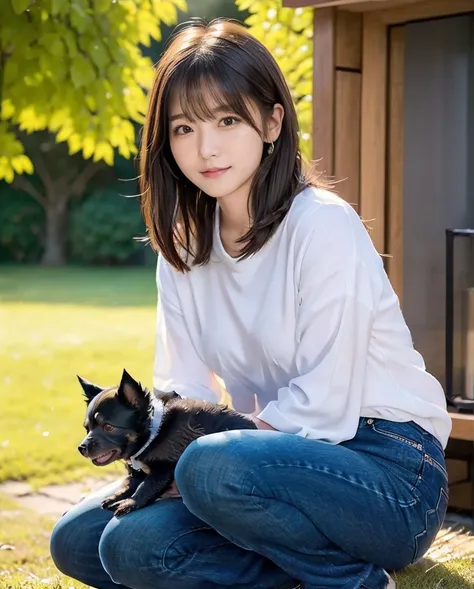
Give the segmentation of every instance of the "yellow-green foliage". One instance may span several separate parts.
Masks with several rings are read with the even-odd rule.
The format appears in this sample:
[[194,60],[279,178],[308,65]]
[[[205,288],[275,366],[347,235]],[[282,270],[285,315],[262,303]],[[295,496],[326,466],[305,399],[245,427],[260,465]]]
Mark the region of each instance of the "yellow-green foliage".
[[186,11],[186,0],[34,0],[2,0],[0,11],[0,178],[12,183],[15,173],[33,173],[33,165],[13,131],[13,124],[28,132],[48,129],[56,135],[57,141],[66,141],[71,154],[82,151],[83,156],[112,165],[115,147],[126,159],[136,152],[134,127],[131,121],[142,122],[146,106],[147,94],[153,79],[152,61],[141,53],[140,45],[150,46],[152,39],[161,40],[160,24],[173,25],[178,21],[178,9]]
[[253,35],[265,44],[277,61],[289,85],[296,107],[301,133],[301,146],[302,152],[308,161],[311,157],[312,94],[312,64],[313,10],[300,8],[295,9],[283,8],[281,0],[236,0],[237,7],[241,10],[248,10],[251,14],[245,21]]

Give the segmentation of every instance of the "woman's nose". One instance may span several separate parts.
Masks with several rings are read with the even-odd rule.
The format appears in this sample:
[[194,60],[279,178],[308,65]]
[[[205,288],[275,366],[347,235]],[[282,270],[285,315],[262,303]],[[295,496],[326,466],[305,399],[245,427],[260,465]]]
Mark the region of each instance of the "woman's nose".
[[199,140],[199,153],[200,157],[204,160],[208,160],[219,155],[220,154],[220,150],[218,134],[215,131],[207,130],[200,133]]

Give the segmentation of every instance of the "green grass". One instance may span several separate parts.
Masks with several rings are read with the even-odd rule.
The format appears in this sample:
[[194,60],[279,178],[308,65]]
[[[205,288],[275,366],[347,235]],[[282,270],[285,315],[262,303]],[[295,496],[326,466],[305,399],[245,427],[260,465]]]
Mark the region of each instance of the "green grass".
[[[100,469],[91,465],[77,453],[76,447],[83,437],[82,420],[86,409],[75,374],[105,385],[116,383],[124,367],[150,387],[152,374],[156,297],[153,269],[85,269],[81,268],[49,269],[0,266],[0,480],[24,480],[36,485],[82,480],[84,476],[100,476],[123,472],[122,467],[113,465]],[[48,543],[54,519],[26,509],[0,495],[0,543],[14,546],[15,550],[0,550],[0,587],[4,589],[66,589],[84,587],[58,573],[49,558]],[[426,573],[416,569],[397,574],[398,589],[474,589],[474,568],[471,560],[457,560],[445,565],[438,565]]]
[[23,508],[3,495],[0,495],[0,518],[2,523],[0,537],[0,546],[6,545],[12,549],[0,549],[0,588],[5,589],[44,589],[48,588],[57,589],[84,588],[85,586],[62,575],[56,569],[49,555],[49,536],[54,523],[53,518],[44,517],[30,510]]
[[147,386],[151,386],[156,308],[156,295],[153,268],[137,269],[85,269],[81,268],[51,269],[0,266],[0,424],[0,482],[10,479],[30,481],[34,486],[50,483],[79,480],[86,475],[98,476],[122,470],[120,465],[111,465],[102,469],[93,466],[80,455],[76,448],[85,433],[82,427],[85,405],[76,374],[103,385],[111,385],[117,382],[124,367]]
[[[49,535],[54,523],[54,518],[42,517],[36,513],[22,507],[0,495],[0,520],[2,524],[0,536],[0,542],[13,546],[15,550],[0,550],[0,589],[86,589],[83,585],[64,576],[55,569],[48,552]],[[397,589],[474,589],[474,567],[470,559],[452,561],[446,565],[437,565],[427,572],[415,569],[410,569],[396,575]]]

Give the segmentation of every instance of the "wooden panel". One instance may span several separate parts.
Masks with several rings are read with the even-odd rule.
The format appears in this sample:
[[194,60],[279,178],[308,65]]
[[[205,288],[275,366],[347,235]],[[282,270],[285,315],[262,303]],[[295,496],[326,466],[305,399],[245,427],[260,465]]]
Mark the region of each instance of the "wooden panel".
[[314,11],[314,41],[313,92],[313,159],[321,161],[317,167],[326,175],[331,176],[333,172],[334,134],[334,87],[335,65],[334,61],[335,55],[335,11],[331,8],[326,8]]
[[351,11],[364,12],[374,11],[387,12],[383,19],[388,24],[399,24],[413,20],[432,18],[474,11],[472,0],[358,0],[283,0],[283,6],[292,8],[303,7],[313,7],[317,8],[335,6]]
[[356,207],[357,212],[360,212],[359,205],[360,172],[360,120],[361,98],[361,74],[355,72],[337,71],[336,75],[335,152],[335,179],[338,183],[335,188],[339,195]]
[[387,252],[391,257],[387,261],[389,277],[401,303],[403,298],[403,202],[404,196],[403,179],[404,143],[404,87],[405,31],[403,27],[395,27],[391,29],[390,40],[389,98],[388,131],[388,184],[387,239]]
[[336,24],[336,68],[346,68],[358,70],[360,71],[361,67],[362,47],[362,18],[360,14],[343,10],[337,11]]
[[474,441],[474,416],[469,414],[449,413],[452,420],[452,431],[450,437],[452,438],[466,440],[470,441]]
[[[347,6],[360,4],[362,0],[283,0],[283,6],[286,7],[296,8],[299,7],[305,7],[309,6],[318,8],[322,7],[335,6]],[[373,4],[386,2],[388,0],[365,0],[365,3]],[[417,0],[410,0],[415,1]]]
[[416,20],[427,19],[464,13],[474,11],[474,0],[426,0],[421,2],[417,2],[406,6],[378,11],[379,17],[387,24],[398,24]]
[[387,27],[370,13],[365,13],[363,20],[362,105],[361,114],[361,166],[360,213],[362,217],[372,229],[371,236],[375,246],[380,253],[385,253],[385,171],[386,149],[386,90],[387,68]]

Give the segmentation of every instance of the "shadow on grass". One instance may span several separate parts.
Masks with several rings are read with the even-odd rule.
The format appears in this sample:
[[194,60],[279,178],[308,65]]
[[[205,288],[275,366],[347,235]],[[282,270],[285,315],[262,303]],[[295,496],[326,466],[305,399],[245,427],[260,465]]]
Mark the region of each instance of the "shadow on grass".
[[474,561],[470,558],[458,559],[444,563],[439,563],[426,559],[422,562],[392,575],[396,582],[397,589],[470,589],[474,588]]
[[0,265],[0,302],[59,304],[112,307],[145,306],[156,306],[155,267],[79,267],[69,266],[57,268],[45,268],[38,266],[24,266]]

